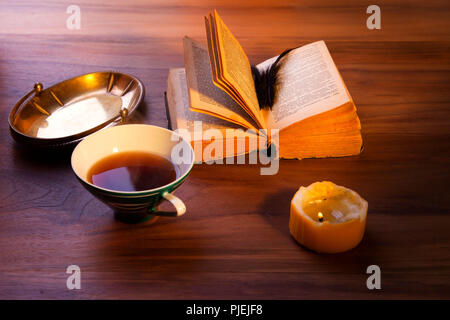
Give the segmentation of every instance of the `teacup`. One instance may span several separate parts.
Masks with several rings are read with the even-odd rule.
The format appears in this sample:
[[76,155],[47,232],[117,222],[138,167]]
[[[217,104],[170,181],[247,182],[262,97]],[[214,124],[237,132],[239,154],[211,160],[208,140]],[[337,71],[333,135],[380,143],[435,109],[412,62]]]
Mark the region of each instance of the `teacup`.
[[[186,211],[186,207],[183,202],[172,193],[176,189],[183,183],[193,167],[194,161],[194,153],[190,144],[175,132],[157,126],[137,124],[126,124],[105,129],[90,135],[77,145],[72,154],[71,162],[73,170],[82,185],[94,195],[115,210],[115,216],[120,220],[133,223],[147,220],[159,216],[170,216],[177,217],[183,215]],[[89,182],[89,169],[98,161],[116,152],[142,151],[147,152],[173,160],[173,149],[181,150],[183,161],[172,161],[178,172],[176,180],[162,186],[148,190],[127,192],[102,188]],[[172,212],[157,211],[157,207],[164,200],[169,201],[176,209]]]

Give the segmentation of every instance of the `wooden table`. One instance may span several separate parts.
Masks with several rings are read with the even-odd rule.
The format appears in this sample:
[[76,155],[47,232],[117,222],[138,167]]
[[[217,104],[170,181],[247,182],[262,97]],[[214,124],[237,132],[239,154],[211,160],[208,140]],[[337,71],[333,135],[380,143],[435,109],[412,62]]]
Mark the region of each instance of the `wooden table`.
[[[81,9],[81,30],[68,30],[66,26],[68,4],[53,0],[33,1],[19,0],[0,3],[0,298],[57,298],[217,299],[402,298],[450,298],[450,160],[450,86],[450,7],[447,1],[380,1],[382,30],[367,30],[367,1],[248,1],[217,0],[214,5],[204,5],[199,1],[120,1],[76,0]],[[288,48],[321,39],[325,40],[357,105],[362,124],[365,149],[362,155],[344,158],[281,161],[279,173],[274,176],[260,176],[258,165],[196,165],[187,181],[176,193],[187,203],[188,213],[180,219],[162,218],[155,224],[128,225],[114,220],[111,210],[82,188],[71,171],[69,153],[50,155],[24,152],[14,144],[9,134],[7,118],[13,104],[39,80],[46,86],[82,73],[113,69],[136,75],[144,82],[147,92],[137,120],[166,127],[163,97],[169,67],[183,67],[182,38],[185,34],[205,42],[203,16],[216,7],[222,17],[241,42],[253,63],[257,63]],[[329,180],[356,190],[369,202],[368,225],[362,244],[350,252],[334,255],[319,255],[301,248],[291,237],[288,228],[290,199],[299,187],[319,180]],[[73,264],[81,267],[82,290],[67,290],[66,267]],[[368,290],[366,268],[373,263],[381,267],[381,290]]]

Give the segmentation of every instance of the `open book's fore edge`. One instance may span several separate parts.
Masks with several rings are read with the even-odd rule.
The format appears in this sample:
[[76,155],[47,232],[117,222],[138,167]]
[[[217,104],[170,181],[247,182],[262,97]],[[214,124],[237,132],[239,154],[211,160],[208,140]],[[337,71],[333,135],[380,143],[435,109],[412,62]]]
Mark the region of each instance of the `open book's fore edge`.
[[[352,101],[348,102],[322,113],[320,113],[294,123],[280,130],[280,134],[287,135],[292,135],[293,131],[296,132],[300,131],[303,132],[308,132],[313,135],[320,135],[336,133],[334,130],[329,131],[324,129],[332,128],[337,125],[341,130],[339,131],[346,131],[342,125],[342,124],[347,123],[356,122],[356,126],[353,126],[354,129],[361,129],[360,121],[356,111],[356,107]],[[318,129],[323,129],[318,131]]]
[[[327,143],[322,146],[320,142],[314,143],[314,147],[309,146],[309,147],[305,145],[302,150],[298,149],[295,150],[284,147],[282,143],[279,147],[279,153],[280,159],[300,159],[323,158],[331,158],[351,156],[359,155],[362,151],[363,147],[362,138],[358,131],[358,134],[353,136],[338,138],[339,141],[335,141],[334,146]],[[344,143],[342,142],[346,143],[344,148],[336,148],[335,145]],[[312,142],[308,143],[311,144]]]

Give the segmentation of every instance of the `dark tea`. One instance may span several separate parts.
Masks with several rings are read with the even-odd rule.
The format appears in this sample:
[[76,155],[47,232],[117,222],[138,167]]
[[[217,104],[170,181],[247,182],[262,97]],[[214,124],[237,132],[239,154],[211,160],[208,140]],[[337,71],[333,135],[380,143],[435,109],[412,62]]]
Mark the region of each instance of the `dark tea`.
[[96,162],[90,169],[88,173],[88,181],[93,184],[102,188],[113,190],[130,192],[131,191],[141,191],[160,187],[172,182],[177,179],[177,170],[173,163],[167,159],[161,156],[146,152],[138,151],[133,151],[129,152],[121,152],[112,154]]

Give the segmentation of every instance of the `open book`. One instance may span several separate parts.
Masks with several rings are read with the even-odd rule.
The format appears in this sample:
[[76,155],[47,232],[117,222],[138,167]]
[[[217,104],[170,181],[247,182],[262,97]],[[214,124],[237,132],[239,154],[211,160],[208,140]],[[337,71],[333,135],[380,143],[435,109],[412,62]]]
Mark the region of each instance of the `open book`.
[[[201,144],[200,152],[196,151],[196,158],[205,160],[204,151],[214,139],[223,139],[223,153],[209,154],[217,159],[254,151],[251,149],[264,147],[268,139],[276,143],[277,155],[282,158],[336,157],[359,154],[362,146],[361,129],[355,105],[336,67],[324,42],[319,41],[291,50],[278,61],[277,81],[272,89],[275,93],[272,107],[260,105],[251,66],[247,57],[239,43],[215,11],[205,19],[207,41],[207,45],[195,41],[187,37],[183,39],[185,58],[185,68],[169,69],[167,96],[168,108],[172,129],[187,129],[191,134],[192,145]],[[269,68],[278,58],[274,57],[256,66],[261,72]],[[205,135],[201,133],[210,128],[222,133],[222,138],[218,138],[219,134]],[[228,139],[225,133],[226,129],[235,129],[236,135]],[[231,143],[239,140],[246,141],[240,149]],[[201,127],[195,126],[196,121],[201,121]],[[271,129],[279,129],[270,135]],[[258,143],[251,142],[258,139]]]

